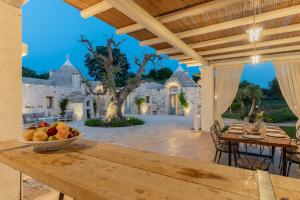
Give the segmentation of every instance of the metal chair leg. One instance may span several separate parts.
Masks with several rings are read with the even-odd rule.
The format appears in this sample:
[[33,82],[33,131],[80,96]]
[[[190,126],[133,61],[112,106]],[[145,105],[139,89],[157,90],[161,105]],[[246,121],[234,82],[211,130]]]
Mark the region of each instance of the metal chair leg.
[[222,151],[220,151],[218,161],[217,163],[219,164],[222,153]]
[[291,166],[292,162],[288,162],[287,172],[287,176],[289,176]]
[[218,149],[215,153],[214,159],[214,163],[215,163],[217,158],[218,153]]
[[21,171],[20,174],[20,178],[19,182],[20,180],[19,189],[19,200],[22,200],[23,198],[23,193],[22,195],[23,191],[23,176]]
[[60,192],[59,195],[59,199],[57,200],[64,200],[64,193]]

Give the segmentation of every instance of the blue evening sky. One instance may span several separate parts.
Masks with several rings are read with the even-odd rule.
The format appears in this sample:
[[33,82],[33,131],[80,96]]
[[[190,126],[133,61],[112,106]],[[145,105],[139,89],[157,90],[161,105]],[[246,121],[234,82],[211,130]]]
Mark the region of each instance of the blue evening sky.
[[[78,42],[80,35],[84,35],[88,38],[93,41],[95,45],[105,45],[105,40],[113,34],[116,40],[127,39],[120,47],[122,52],[126,53],[128,59],[131,64],[131,70],[135,72],[136,68],[133,62],[135,57],[142,58],[143,53],[154,52],[153,48],[139,46],[138,41],[131,37],[126,35],[120,35],[115,34],[115,29],[111,26],[93,17],[86,20],[81,17],[79,11],[61,0],[30,0],[23,8],[23,42],[27,43],[29,47],[29,55],[23,58],[23,65],[41,72],[59,68],[64,63],[66,54],[70,55],[72,63],[77,67],[87,76],[87,70],[84,66],[84,56],[87,52],[86,47]],[[267,87],[269,81],[275,77],[274,70],[271,63],[264,63],[256,66],[250,65],[246,65],[243,73],[242,80],[246,80],[260,85],[263,87]],[[159,66],[163,67],[168,67],[175,71],[179,63],[175,60],[164,59]],[[183,68],[188,71],[190,75],[199,72],[198,67],[188,68],[184,65]],[[150,63],[146,71],[153,67]]]

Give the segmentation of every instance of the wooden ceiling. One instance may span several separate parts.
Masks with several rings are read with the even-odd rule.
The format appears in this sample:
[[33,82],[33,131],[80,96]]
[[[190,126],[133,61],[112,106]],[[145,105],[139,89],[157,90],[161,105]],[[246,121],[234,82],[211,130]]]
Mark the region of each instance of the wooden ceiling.
[[[212,63],[224,63],[234,60],[248,60],[253,55],[259,54],[263,57],[270,59],[275,52],[277,58],[281,55],[299,55],[300,49],[300,0],[191,0],[128,0],[124,1],[112,0],[64,0],[69,4],[80,10],[83,17],[94,16],[116,28],[119,34],[127,34],[139,40],[141,45],[148,45],[156,49],[158,54],[168,54],[171,58],[175,58],[184,63],[202,63],[206,65]],[[257,26],[261,27],[262,31],[260,39],[256,44],[252,43],[248,40],[247,30],[254,26],[254,18]],[[140,13],[146,12],[149,16],[142,19],[141,15],[135,15],[133,11]],[[152,18],[155,23],[152,27],[148,20]],[[254,7],[256,7],[255,16],[253,18],[254,13]]]

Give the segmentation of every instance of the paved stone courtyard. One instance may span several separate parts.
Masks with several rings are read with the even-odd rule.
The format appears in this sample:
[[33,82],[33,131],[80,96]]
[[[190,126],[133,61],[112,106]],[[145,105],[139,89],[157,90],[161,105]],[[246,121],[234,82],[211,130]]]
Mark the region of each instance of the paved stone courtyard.
[[141,115],[137,117],[145,121],[145,125],[119,128],[101,128],[87,127],[83,125],[83,122],[72,122],[70,126],[77,127],[85,134],[84,138],[88,139],[128,146],[149,151],[175,156],[179,156],[211,162],[214,155],[214,151],[212,151],[213,144],[209,134],[193,131],[192,118],[182,116],[158,115]]

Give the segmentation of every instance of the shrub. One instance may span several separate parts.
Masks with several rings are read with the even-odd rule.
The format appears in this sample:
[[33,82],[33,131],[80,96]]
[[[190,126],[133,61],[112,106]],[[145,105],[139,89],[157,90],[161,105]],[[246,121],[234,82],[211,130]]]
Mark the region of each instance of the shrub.
[[129,125],[143,125],[144,123],[144,121],[140,119],[132,117],[129,117],[128,119]]
[[102,120],[98,119],[89,119],[85,121],[85,125],[87,126],[94,127],[100,127],[104,125],[104,122]]
[[266,122],[275,123],[290,121],[296,121],[297,119],[296,117],[291,111],[287,110],[274,110],[265,113],[265,120]]
[[144,123],[144,121],[140,119],[132,117],[127,117],[129,118],[123,118],[119,120],[113,120],[113,121],[109,123],[102,121],[104,120],[96,119],[90,119],[85,122],[86,127],[87,126],[94,127],[124,127],[138,125],[143,125]]

